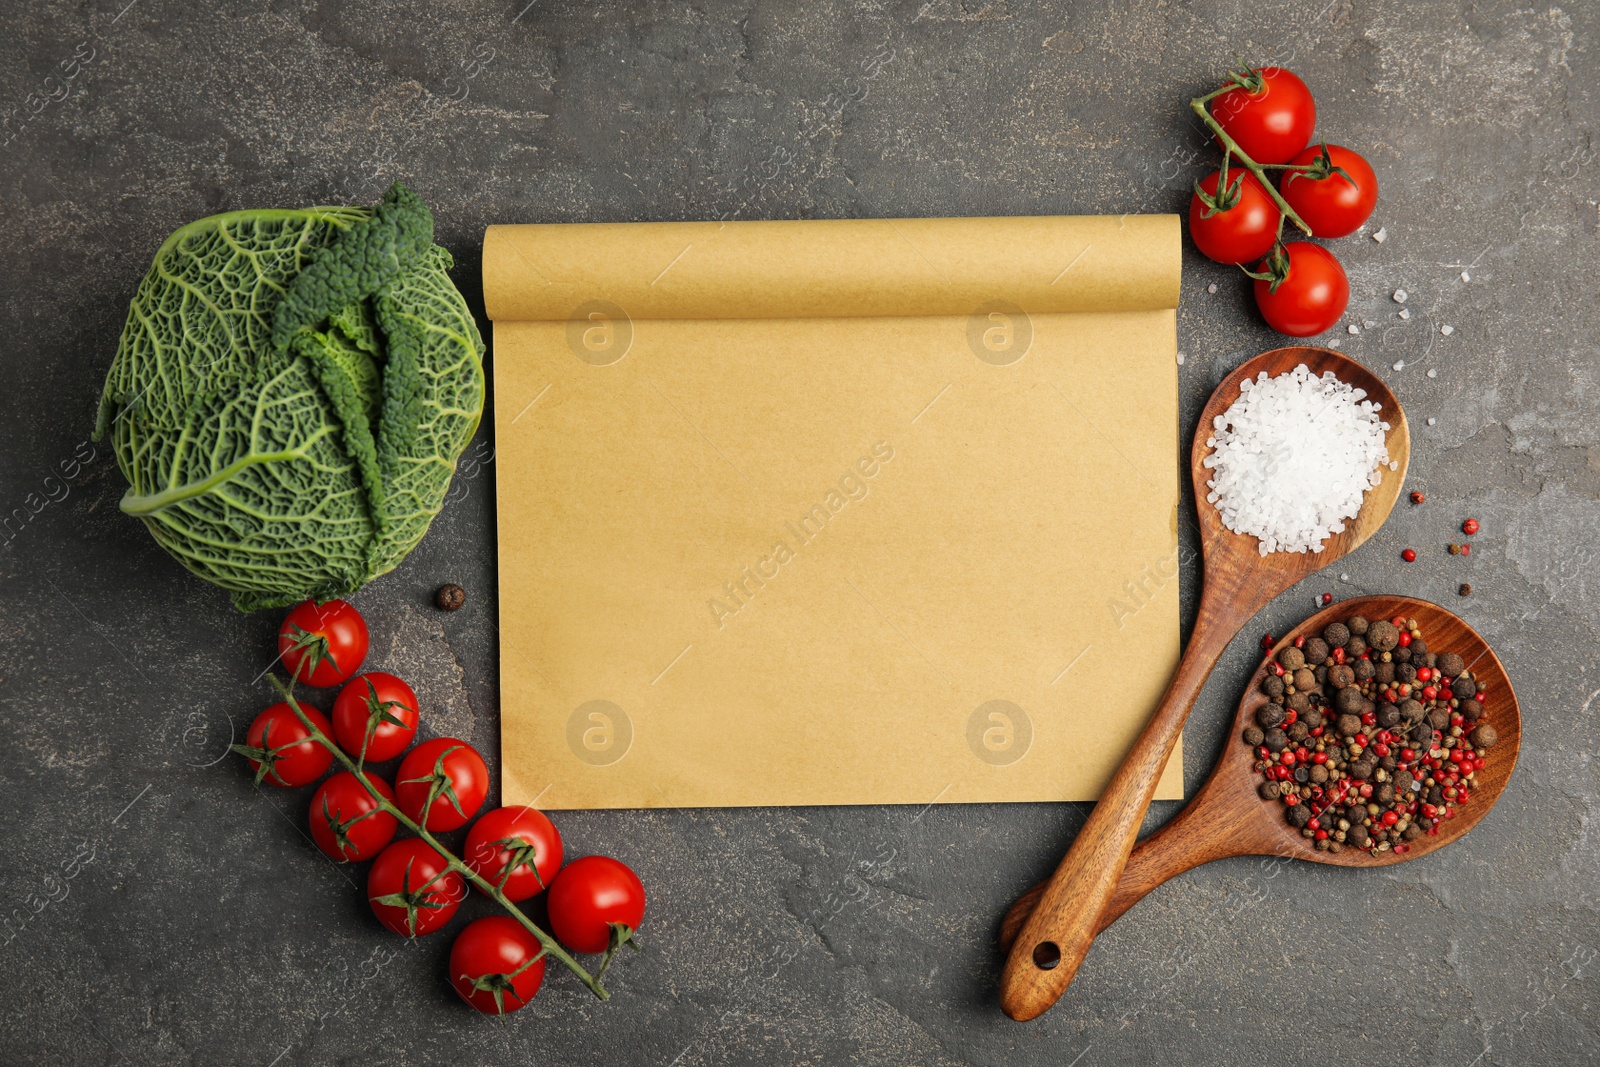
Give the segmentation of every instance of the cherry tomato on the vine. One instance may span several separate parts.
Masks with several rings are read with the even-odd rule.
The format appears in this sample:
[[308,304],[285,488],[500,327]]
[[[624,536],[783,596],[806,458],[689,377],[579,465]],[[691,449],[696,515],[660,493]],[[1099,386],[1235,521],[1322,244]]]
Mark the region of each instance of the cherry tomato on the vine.
[[1264,318],[1273,329],[1290,336],[1303,337],[1321,333],[1332,327],[1344,313],[1349,297],[1349,284],[1345,271],[1333,254],[1321,246],[1303,241],[1289,243],[1261,264],[1261,272],[1272,275],[1276,281],[1258,277],[1254,284],[1255,299]]
[[547,900],[551,926],[558,940],[572,950],[581,953],[600,953],[631,940],[643,917],[646,902],[642,882],[631,869],[613,858],[597,855],[580,858],[560,871],[550,888]]
[[481,1013],[501,1015],[518,1010],[532,999],[542,985],[546,963],[539,941],[517,921],[505,915],[491,915],[473,921],[458,934],[450,952],[449,975],[453,987],[466,1002]]
[[380,853],[368,873],[368,897],[374,914],[383,925],[394,932],[409,937],[423,936],[445,926],[453,916],[465,895],[465,882],[460,874],[450,869],[443,856],[420,838],[411,837],[395,841]]
[[468,833],[463,857],[467,865],[484,879],[498,886],[507,899],[516,902],[535,896],[547,887],[562,866],[563,848],[559,832],[544,813],[533,807],[509,806],[496,809],[479,818]]
[[1378,198],[1378,183],[1371,166],[1358,153],[1338,145],[1320,145],[1306,148],[1291,160],[1291,165],[1312,167],[1306,171],[1286,170],[1279,183],[1285,200],[1310,227],[1314,236],[1324,238],[1342,237],[1354,232],[1371,216]]
[[1301,79],[1289,71],[1276,67],[1262,67],[1243,77],[1246,84],[1236,86],[1211,101],[1211,115],[1246,155],[1259,164],[1279,164],[1287,162],[1310,142],[1316,119],[1316,107],[1311,92]]
[[485,802],[489,785],[489,771],[480,754],[465,742],[445,737],[426,740],[405,756],[396,775],[397,806],[409,817],[429,831],[448,831],[464,826]]
[[1239,263],[1259,259],[1270,251],[1276,241],[1281,213],[1269,194],[1253,174],[1240,167],[1228,170],[1225,191],[1218,195],[1218,184],[1223,172],[1213,172],[1198,183],[1189,208],[1190,235],[1198,249],[1211,260],[1224,263]]
[[[310,826],[313,840],[324,853],[339,862],[361,862],[373,857],[393,840],[399,824],[394,816],[385,812],[352,772],[343,771],[326,780],[313,796],[310,808]],[[383,779],[366,771],[367,778],[386,800],[393,802],[393,791]]]
[[[246,757],[254,773],[257,786],[264,781],[277,786],[296,787],[310,784],[327,771],[332,761],[332,752],[315,740],[287,702],[271,706],[259,714],[250,726],[245,743],[231,745],[234,751]],[[301,708],[310,722],[326,736],[330,736],[332,728],[325,716],[315,708],[302,704]]]
[[334,686],[344,682],[358,671],[369,647],[369,634],[364,620],[357,610],[346,601],[336,599],[319,604],[309,599],[288,612],[279,633],[278,644],[281,657],[292,678],[318,688]]
[[383,672],[368,672],[350,680],[337,696],[332,711],[334,737],[342,749],[359,760],[381,762],[398,756],[410,745],[415,736],[419,717],[417,696],[410,686],[397,676]]

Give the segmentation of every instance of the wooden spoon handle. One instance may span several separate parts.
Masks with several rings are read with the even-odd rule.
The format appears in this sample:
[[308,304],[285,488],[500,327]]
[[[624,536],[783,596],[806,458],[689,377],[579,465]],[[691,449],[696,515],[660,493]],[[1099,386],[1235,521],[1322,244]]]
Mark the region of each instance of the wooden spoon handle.
[[[1183,810],[1132,849],[1126,867],[1096,925],[1096,934],[1103,931],[1146,895],[1175,876],[1216,859],[1270,852],[1274,847],[1270,836],[1259,829],[1255,808],[1257,799],[1252,791],[1246,795],[1244,805],[1237,803],[1236,790],[1222,789],[1213,778]],[[1022,894],[1007,912],[1001,923],[1000,944],[1002,951],[1009,952],[1027,919],[1031,915],[1049,883],[1040,882]],[[1248,790],[1249,778],[1240,777],[1241,789]]]
[[1232,583],[1207,582],[1190,642],[1161,703],[1108,784],[1073,845],[1056,870],[1012,948],[1001,976],[1001,1007],[1011,1018],[1022,1021],[1037,1017],[1055,1003],[1070,984],[1099,929],[1101,917],[1116,891],[1158,780],[1204,682],[1239,626],[1252,615],[1261,589],[1245,593]]

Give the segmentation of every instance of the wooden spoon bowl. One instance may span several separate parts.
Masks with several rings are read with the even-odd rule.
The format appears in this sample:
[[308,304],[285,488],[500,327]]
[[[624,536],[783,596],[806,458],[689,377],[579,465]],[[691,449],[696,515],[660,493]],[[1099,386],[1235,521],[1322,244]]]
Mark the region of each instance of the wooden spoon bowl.
[[[1455,842],[1481,821],[1507,786],[1520,750],[1521,725],[1519,704],[1502,664],[1483,638],[1457,616],[1439,605],[1408,597],[1379,595],[1352,599],[1321,610],[1280,639],[1250,678],[1222,753],[1205,785],[1179,814],[1134,848],[1117,889],[1099,918],[1098,929],[1103,930],[1152,890],[1172,877],[1214,859],[1251,855],[1272,855],[1350,867],[1379,867],[1421,858]],[[1407,843],[1407,853],[1365,851],[1346,846],[1341,852],[1320,851],[1286,820],[1282,804],[1261,799],[1256,790],[1263,779],[1254,766],[1257,752],[1240,738],[1267,699],[1261,686],[1278,651],[1293,644],[1296,638],[1316,636],[1329,624],[1355,615],[1374,619],[1415,618],[1432,653],[1457,652],[1487,695],[1480,723],[1490,723],[1500,735],[1475,778],[1470,800],[1450,818],[1438,821],[1438,835],[1425,834]],[[1002,920],[1001,945],[1007,952],[1044,888],[1042,882],[1020,898]]]
[[[1333,350],[1298,346],[1269,351],[1246,361],[1222,380],[1202,410],[1190,457],[1204,567],[1204,582],[1195,627],[1169,687],[1033,909],[1001,973],[1000,998],[1003,1010],[1017,1021],[1033,1018],[1047,1010],[1067,988],[1091,945],[1101,915],[1116,891],[1156,784],[1203,684],[1232,637],[1273,597],[1359,546],[1381,527],[1400,494],[1409,458],[1409,430],[1397,400],[1385,384],[1359,363]],[[1227,530],[1216,507],[1207,501],[1210,472],[1204,465],[1213,424],[1240,396],[1239,384],[1247,377],[1275,377],[1302,364],[1317,376],[1329,372],[1376,402],[1387,425],[1386,447],[1394,468],[1380,467],[1380,482],[1365,493],[1359,513],[1316,552],[1260,554],[1256,538]]]

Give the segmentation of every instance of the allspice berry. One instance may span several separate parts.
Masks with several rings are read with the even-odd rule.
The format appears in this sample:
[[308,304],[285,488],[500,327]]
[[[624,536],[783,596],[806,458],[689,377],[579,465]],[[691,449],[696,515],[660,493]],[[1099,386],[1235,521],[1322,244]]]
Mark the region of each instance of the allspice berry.
[[1395,626],[1386,620],[1378,620],[1370,623],[1367,630],[1366,639],[1371,648],[1380,651],[1391,651],[1397,647],[1399,634]]
[[460,585],[450,583],[442,586],[436,591],[435,604],[441,610],[452,612],[460,609],[465,603],[465,591]]
[[1347,629],[1354,635],[1367,635],[1369,628],[1369,621],[1363,616],[1358,615],[1350,617],[1346,622]]
[[1242,737],[1245,743],[1253,747],[1261,745],[1264,739],[1264,732],[1260,727],[1252,725],[1245,728],[1243,732]]
[[1475,727],[1470,735],[1471,742],[1478,748],[1492,748],[1498,741],[1498,734],[1494,727],[1486,722]]
[[1465,668],[1464,660],[1459,654],[1452,652],[1446,652],[1438,655],[1436,664],[1440,672],[1452,679],[1456,678]]
[[1326,626],[1323,631],[1323,636],[1329,645],[1336,647],[1343,646],[1350,640],[1351,632],[1344,623],[1334,622]]
[[1278,659],[1281,666],[1287,671],[1295,671],[1305,666],[1306,661],[1301,649],[1290,646],[1283,649],[1279,652]]

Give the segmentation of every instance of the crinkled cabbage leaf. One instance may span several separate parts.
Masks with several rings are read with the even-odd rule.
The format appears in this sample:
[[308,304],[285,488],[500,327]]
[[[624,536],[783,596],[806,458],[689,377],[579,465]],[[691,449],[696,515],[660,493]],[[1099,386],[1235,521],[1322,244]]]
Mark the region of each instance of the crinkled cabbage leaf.
[[452,257],[433,242],[433,215],[416,195],[397,183],[375,209],[340,207],[230,212],[181,227],[163,244],[134,298],[102,396],[95,437],[107,436],[130,487],[120,508],[142,520],[162,547],[195,574],[232,592],[235,605],[244,611],[346,595],[398,564],[419,542],[443,503],[458,457],[478,427],[484,402],[483,343],[472,316],[448,275]]

